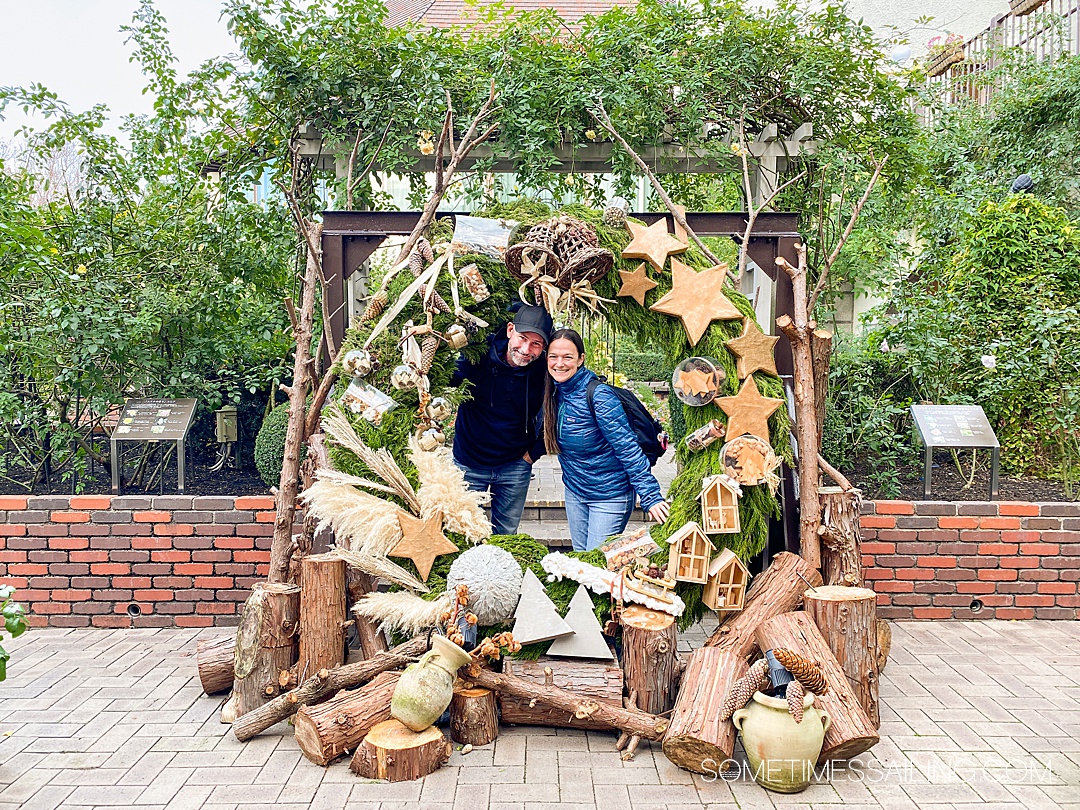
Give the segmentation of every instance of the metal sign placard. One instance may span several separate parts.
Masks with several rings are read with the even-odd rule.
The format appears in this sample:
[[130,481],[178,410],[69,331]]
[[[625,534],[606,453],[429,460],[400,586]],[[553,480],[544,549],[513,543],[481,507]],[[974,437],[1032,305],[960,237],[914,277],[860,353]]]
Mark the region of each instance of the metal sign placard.
[[912,405],[911,410],[919,436],[925,448],[923,497],[930,498],[933,449],[941,447],[964,449],[977,449],[990,448],[991,454],[990,499],[995,501],[998,496],[999,463],[1000,447],[998,440],[981,406],[973,405]]
[[197,401],[193,398],[182,399],[133,399],[126,402],[111,436],[112,474],[112,489],[114,494],[120,494],[119,442],[126,441],[149,442],[176,441],[178,482],[178,492],[183,494],[185,481],[185,440],[193,419]]

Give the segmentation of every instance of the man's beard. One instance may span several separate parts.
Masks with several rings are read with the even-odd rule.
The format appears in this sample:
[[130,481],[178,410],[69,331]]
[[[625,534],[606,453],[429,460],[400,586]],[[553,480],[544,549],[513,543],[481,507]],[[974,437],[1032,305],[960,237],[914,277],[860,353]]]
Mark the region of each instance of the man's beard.
[[520,367],[524,367],[528,365],[536,359],[526,353],[510,348],[509,353],[511,361],[511,364]]

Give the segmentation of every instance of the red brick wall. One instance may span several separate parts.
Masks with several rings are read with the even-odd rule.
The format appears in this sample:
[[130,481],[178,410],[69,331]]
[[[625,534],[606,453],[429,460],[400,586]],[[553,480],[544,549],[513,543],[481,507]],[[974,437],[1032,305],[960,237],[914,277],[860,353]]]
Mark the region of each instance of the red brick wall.
[[0,582],[17,587],[16,599],[26,607],[31,626],[82,627],[193,627],[234,624],[253,583],[266,577],[275,514],[272,497],[110,496],[0,496]]
[[1080,619],[1080,503],[878,501],[865,503],[861,520],[864,574],[868,585],[878,593],[879,617],[902,619]]

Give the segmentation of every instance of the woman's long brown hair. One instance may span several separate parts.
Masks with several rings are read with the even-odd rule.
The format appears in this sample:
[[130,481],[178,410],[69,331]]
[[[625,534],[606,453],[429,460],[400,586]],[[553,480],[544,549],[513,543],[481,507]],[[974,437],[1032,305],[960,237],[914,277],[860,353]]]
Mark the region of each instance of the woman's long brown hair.
[[[546,451],[551,455],[558,455],[560,451],[557,440],[558,432],[558,420],[557,407],[555,403],[555,384],[549,372],[546,378],[543,406],[543,434]],[[573,329],[560,329],[552,333],[548,346],[558,339],[567,339],[574,345],[580,356],[584,357],[585,349],[581,336]]]

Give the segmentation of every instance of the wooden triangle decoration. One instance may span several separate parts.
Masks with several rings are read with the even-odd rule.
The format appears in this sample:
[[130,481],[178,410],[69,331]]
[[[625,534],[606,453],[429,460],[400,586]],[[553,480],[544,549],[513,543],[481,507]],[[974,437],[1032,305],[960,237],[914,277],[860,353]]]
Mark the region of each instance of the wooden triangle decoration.
[[574,633],[573,629],[558,613],[554,604],[547,595],[543,585],[531,569],[526,568],[522,584],[521,593],[515,614],[515,621],[512,632],[514,640],[524,645],[546,641]]
[[717,399],[716,403],[728,417],[728,421],[726,435],[733,440],[747,432],[769,442],[768,417],[784,403],[783,399],[768,398],[761,395],[752,374],[743,383],[737,395]]
[[623,297],[633,297],[641,306],[645,306],[645,294],[657,286],[657,282],[647,277],[646,264],[642,261],[634,271],[626,271],[620,270],[619,274],[622,281],[622,285],[617,295]]
[[403,536],[402,540],[389,552],[389,556],[408,558],[413,560],[421,579],[426,582],[435,558],[442,555],[457,552],[459,548],[442,533],[443,511],[439,510],[426,519],[417,518],[403,511],[399,513],[399,523]]
[[712,321],[741,319],[743,315],[723,292],[723,286],[727,273],[727,266],[722,264],[699,272],[673,258],[672,263],[672,290],[650,306],[650,310],[679,318],[682,322],[692,346],[698,343]]
[[740,337],[726,341],[725,345],[737,356],[737,374],[740,379],[744,379],[759,370],[774,376],[779,376],[775,365],[774,348],[780,336],[766,336],[750,318],[745,318],[743,331]]
[[658,270],[663,270],[668,255],[684,253],[689,247],[667,232],[666,219],[661,218],[650,226],[643,225],[627,220],[626,225],[633,237],[631,241],[622,251],[622,257],[628,259],[645,259]]
[[580,585],[570,603],[565,621],[574,631],[573,635],[563,636],[555,640],[549,649],[548,654],[553,656],[557,655],[611,660],[612,654],[605,640],[598,620],[594,612],[593,604],[584,585]]

